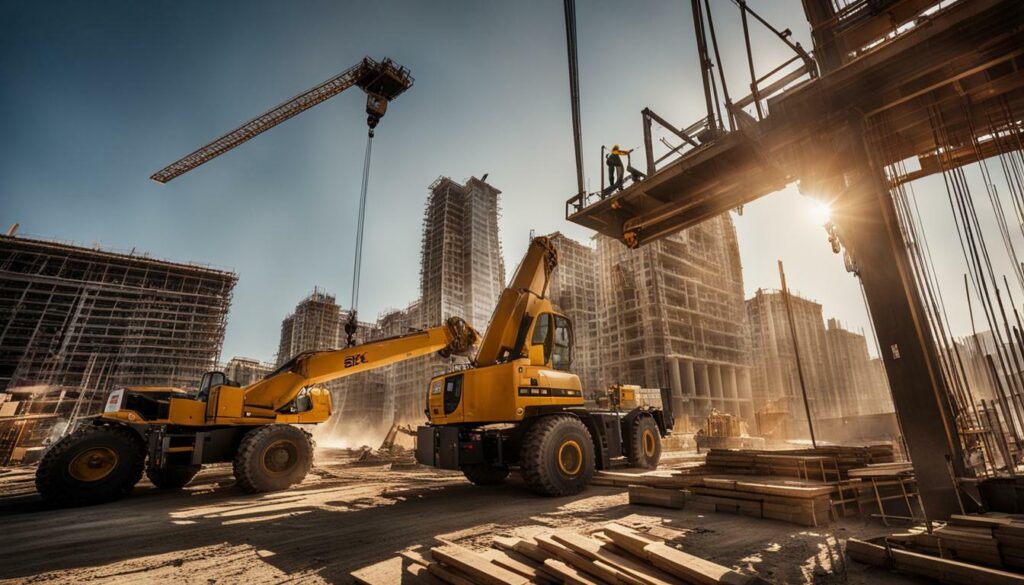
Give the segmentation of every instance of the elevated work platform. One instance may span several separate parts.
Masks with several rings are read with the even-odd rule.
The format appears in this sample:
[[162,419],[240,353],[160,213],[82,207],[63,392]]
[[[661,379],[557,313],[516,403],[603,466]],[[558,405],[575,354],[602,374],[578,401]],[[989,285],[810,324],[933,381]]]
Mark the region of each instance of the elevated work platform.
[[[853,157],[847,157],[851,121],[885,122],[887,133],[899,138],[871,151],[878,166],[914,157],[920,166],[893,180],[900,182],[939,172],[933,123],[937,117],[944,122],[945,143],[960,144],[958,149],[941,153],[959,166],[996,153],[992,136],[1018,129],[1023,121],[1009,118],[1005,112],[1024,112],[1024,3],[1004,0],[976,0],[956,3],[914,23],[910,29],[866,51],[840,67],[767,100],[768,112],[760,121],[734,107],[737,129],[691,148],[619,192],[602,198],[599,192],[567,200],[566,219],[638,247],[770,193],[797,179],[812,190],[816,183],[835,183],[849,170]],[[749,97],[736,103],[752,103]]]

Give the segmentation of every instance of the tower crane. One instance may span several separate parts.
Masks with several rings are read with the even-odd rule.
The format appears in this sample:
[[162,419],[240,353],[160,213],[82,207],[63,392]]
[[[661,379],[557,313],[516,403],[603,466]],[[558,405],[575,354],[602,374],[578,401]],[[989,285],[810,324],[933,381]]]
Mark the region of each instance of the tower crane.
[[366,107],[368,134],[364,162],[357,227],[351,301],[349,320],[345,327],[349,346],[353,346],[357,323],[356,316],[361,265],[363,231],[372,144],[376,126],[387,111],[388,104],[411,87],[415,83],[408,69],[398,65],[387,57],[379,62],[365,56],[360,62],[339,74],[277,106],[154,173],[150,178],[162,185],[217,157],[308,109],[356,85],[367,93]]

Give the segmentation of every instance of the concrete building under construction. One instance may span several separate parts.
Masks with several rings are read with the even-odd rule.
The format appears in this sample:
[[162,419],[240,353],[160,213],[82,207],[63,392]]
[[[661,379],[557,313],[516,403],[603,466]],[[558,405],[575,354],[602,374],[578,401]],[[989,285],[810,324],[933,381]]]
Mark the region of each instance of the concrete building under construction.
[[742,271],[734,224],[726,213],[709,221],[634,251],[607,236],[597,236],[597,259],[598,269],[601,378],[607,383],[631,383],[653,388],[670,387],[677,412],[700,417],[714,409],[751,419],[753,414],[749,364],[749,351],[744,310]]
[[485,328],[505,283],[505,270],[500,243],[498,225],[500,191],[482,180],[472,177],[462,185],[447,177],[441,177],[431,185],[424,216],[421,256],[421,278],[422,326],[434,326],[453,315],[461,316],[477,329]]
[[252,358],[236,356],[230,359],[224,366],[223,371],[228,378],[242,386],[247,386],[260,380],[270,373],[274,368],[273,364],[268,363]]
[[164,261],[133,252],[122,253],[38,239],[0,235],[0,400],[5,401],[0,421],[0,464],[5,464],[15,451],[40,445],[56,424],[96,412],[107,392],[115,386],[156,385],[195,387],[203,373],[215,367],[221,350],[232,293],[238,277],[233,273],[200,265]]
[[[797,344],[795,349],[783,293],[760,289],[746,303],[752,343],[754,403],[758,413],[774,415],[774,420],[783,424],[777,431],[784,435],[805,436],[807,431],[806,415],[797,365],[797,351],[812,418],[816,421],[880,414],[892,412],[892,404],[884,373],[877,361],[871,360],[864,335],[846,330],[834,319],[824,320],[822,306],[817,302],[790,294]],[[770,434],[777,432],[765,426],[761,431]]]

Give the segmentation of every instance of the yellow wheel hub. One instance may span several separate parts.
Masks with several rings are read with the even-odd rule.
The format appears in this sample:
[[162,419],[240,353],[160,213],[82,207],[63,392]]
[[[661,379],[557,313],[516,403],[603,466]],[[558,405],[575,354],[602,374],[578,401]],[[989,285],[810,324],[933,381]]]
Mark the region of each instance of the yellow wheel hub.
[[265,450],[261,459],[261,464],[265,472],[272,474],[282,474],[291,470],[295,465],[298,460],[298,450],[295,444],[288,440],[279,440],[270,444]]
[[569,476],[573,476],[579,473],[582,468],[584,460],[582,448],[578,442],[574,440],[566,440],[560,447],[558,451],[558,462],[560,470]]
[[117,466],[119,459],[115,451],[107,447],[95,447],[83,451],[74,457],[68,467],[68,472],[74,479],[85,482],[91,482],[98,481],[108,476]]
[[652,457],[655,455],[657,444],[657,440],[654,434],[651,430],[645,430],[642,436],[643,450],[646,457]]

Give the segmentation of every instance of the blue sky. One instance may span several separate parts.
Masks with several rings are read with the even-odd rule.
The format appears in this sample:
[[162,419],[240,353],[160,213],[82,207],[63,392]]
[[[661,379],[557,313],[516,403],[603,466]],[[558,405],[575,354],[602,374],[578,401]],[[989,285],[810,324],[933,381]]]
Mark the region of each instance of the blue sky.
[[[575,190],[562,3],[556,0],[511,2],[178,2],[0,1],[0,223],[22,223],[22,233],[145,252],[172,260],[205,262],[240,273],[223,354],[273,359],[281,318],[316,285],[338,294],[341,304],[348,304],[365,130],[364,95],[355,89],[320,105],[165,186],[147,180],[154,171],[274,105],[356,63],[362,56],[389,57],[412,70],[416,85],[393,104],[377,132],[370,185],[360,310],[367,319],[390,307],[403,307],[417,296],[422,213],[428,185],[442,174],[461,179],[490,172],[489,181],[503,191],[500,227],[506,261],[511,270],[525,249],[531,228],[543,233],[559,230],[583,240],[592,234],[564,220],[564,202]],[[640,109],[648,106],[682,127],[700,118],[703,105],[688,2],[676,0],[635,3],[589,0],[577,6],[584,147],[589,183],[596,188],[600,144],[641,145]],[[775,259],[783,258],[791,286],[855,329],[868,327],[858,285],[828,248],[825,233],[810,213],[815,204],[792,189],[751,204],[737,221],[747,291],[779,286]],[[731,1],[713,0],[731,92],[741,95],[747,75],[737,12]],[[800,0],[750,0],[754,9],[810,47]],[[756,60],[762,73],[790,55],[783,45],[758,29]],[[949,239],[951,226],[939,205],[925,213],[937,227],[935,240]],[[951,262],[950,283],[961,278],[952,246],[939,252]]]

